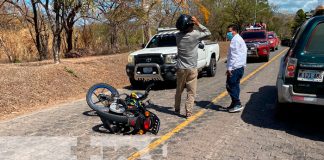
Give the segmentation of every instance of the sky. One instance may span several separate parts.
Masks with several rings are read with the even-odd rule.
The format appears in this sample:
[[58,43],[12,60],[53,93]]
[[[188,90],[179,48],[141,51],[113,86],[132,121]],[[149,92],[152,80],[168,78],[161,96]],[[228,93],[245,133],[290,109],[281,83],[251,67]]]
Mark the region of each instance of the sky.
[[321,5],[324,5],[324,0],[267,0],[270,1],[268,2],[277,6],[280,12],[281,11],[286,12],[293,13],[297,12],[299,9],[303,9],[306,12],[312,10],[313,10],[317,7],[316,6],[323,4]]

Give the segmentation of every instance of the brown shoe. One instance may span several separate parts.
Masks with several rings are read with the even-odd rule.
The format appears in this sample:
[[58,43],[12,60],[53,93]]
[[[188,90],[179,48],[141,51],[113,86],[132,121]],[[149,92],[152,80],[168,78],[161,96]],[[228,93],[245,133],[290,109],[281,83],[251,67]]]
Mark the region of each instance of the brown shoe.
[[188,118],[192,116],[192,113],[191,112],[187,112],[186,114],[186,118]]

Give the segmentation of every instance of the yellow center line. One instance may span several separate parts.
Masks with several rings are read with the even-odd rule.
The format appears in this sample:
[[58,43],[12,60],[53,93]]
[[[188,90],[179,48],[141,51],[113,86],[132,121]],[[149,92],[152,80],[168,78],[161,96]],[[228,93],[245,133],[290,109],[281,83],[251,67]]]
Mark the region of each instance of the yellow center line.
[[[194,115],[187,119],[169,132],[162,136],[158,139],[148,145],[148,146],[141,150],[132,154],[128,159],[129,160],[133,160],[137,159],[146,154],[152,150],[153,150],[161,144],[162,144],[169,139],[175,134],[177,133],[204,114],[207,110],[208,109],[202,109],[195,113]],[[288,50],[286,49],[285,49],[282,51],[274,57],[268,62],[264,64],[242,79],[240,83],[242,84],[243,83],[248,80],[253,76],[271,63],[279,57],[285,52]],[[206,106],[206,107],[210,107],[214,103],[216,103],[223,98],[228,95],[227,91],[223,91],[222,93],[213,99],[211,103]]]

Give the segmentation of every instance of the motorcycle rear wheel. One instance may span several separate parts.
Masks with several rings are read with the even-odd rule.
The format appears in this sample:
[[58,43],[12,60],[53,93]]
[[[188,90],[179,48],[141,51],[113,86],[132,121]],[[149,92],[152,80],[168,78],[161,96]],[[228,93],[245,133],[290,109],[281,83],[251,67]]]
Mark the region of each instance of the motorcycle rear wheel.
[[98,110],[107,109],[107,108],[113,101],[113,99],[115,96],[119,96],[119,94],[117,90],[113,87],[107,84],[103,83],[99,83],[94,85],[89,89],[87,93],[86,98],[87,103],[91,109],[96,110]]

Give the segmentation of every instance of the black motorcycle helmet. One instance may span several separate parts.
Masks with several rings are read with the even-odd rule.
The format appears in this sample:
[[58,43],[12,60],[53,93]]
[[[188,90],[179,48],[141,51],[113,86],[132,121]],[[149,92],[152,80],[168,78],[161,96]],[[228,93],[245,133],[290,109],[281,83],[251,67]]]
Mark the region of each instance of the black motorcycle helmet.
[[192,20],[192,17],[190,15],[182,14],[177,20],[176,24],[176,28],[182,32],[186,32],[188,29],[189,28],[194,26],[194,24]]

